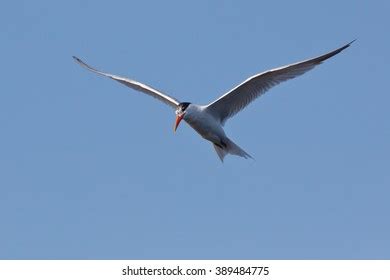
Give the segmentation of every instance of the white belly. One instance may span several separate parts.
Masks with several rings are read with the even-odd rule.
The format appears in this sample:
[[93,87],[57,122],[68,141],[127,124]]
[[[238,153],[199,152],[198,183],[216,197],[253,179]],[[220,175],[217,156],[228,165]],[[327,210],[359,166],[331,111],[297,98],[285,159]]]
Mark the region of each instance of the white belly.
[[219,143],[221,139],[225,138],[226,136],[222,127],[220,123],[212,116],[204,112],[200,111],[196,111],[185,116],[184,119],[192,128],[204,138],[210,141],[215,143]]

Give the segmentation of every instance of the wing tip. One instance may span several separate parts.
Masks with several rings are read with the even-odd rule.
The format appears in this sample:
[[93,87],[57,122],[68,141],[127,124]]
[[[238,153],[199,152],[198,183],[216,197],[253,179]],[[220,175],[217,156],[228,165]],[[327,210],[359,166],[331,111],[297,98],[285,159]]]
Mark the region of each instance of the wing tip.
[[79,58],[75,56],[72,56],[72,57],[75,61],[77,63],[81,66],[89,70],[102,75],[106,75],[105,74],[95,69],[87,64]]
[[337,51],[336,49],[336,53],[338,53],[351,46],[351,44],[352,44],[358,39],[355,39],[351,41],[342,47],[340,47]]
[[351,46],[357,39],[355,39],[353,40],[345,45],[345,46],[341,48],[342,50]]
[[75,56],[72,56],[73,59],[78,63],[82,65],[85,65],[85,63],[79,58]]
[[345,45],[333,51],[322,56],[318,57],[317,64],[320,64],[326,60],[338,54],[347,48],[351,46],[350,45],[356,41],[358,39],[355,39]]
[[355,42],[357,39],[355,39],[353,40],[347,44],[335,51],[337,52],[335,54],[339,53],[347,48],[351,46],[351,44]]

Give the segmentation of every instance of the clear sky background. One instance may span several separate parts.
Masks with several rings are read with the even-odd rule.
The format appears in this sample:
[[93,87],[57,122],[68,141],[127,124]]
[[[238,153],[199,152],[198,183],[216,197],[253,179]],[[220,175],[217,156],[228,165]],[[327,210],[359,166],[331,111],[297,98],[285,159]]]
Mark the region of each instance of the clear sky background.
[[[1,59],[0,108],[0,259],[334,259],[365,259],[390,258],[390,163],[389,18],[389,1],[46,1],[5,1],[0,8]],[[353,40],[358,39],[350,48],[303,76],[274,88],[226,124],[227,135],[257,160],[228,156],[222,165],[210,143],[202,139],[184,122],[173,134],[174,113],[171,108],[149,97],[82,69],[70,56],[76,55],[101,70],[130,77],[153,86],[183,101],[206,104],[255,73],[322,54]]]

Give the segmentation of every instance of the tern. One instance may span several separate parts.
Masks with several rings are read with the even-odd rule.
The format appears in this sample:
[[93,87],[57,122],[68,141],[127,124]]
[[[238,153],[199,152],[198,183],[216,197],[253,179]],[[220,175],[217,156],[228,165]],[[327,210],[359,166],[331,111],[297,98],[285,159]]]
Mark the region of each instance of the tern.
[[154,88],[140,82],[127,78],[99,71],[85,63],[80,59],[74,56],[75,61],[87,69],[95,73],[112,79],[126,86],[138,91],[142,92],[159,100],[170,106],[175,110],[176,118],[174,126],[174,132],[183,119],[202,137],[212,143],[222,163],[227,154],[230,154],[246,158],[252,158],[249,154],[242,149],[226,136],[223,127],[226,121],[235,115],[257,98],[262,95],[275,85],[301,75],[307,72],[324,61],[334,56],[350,46],[355,40],[337,49],[317,57],[310,59],[265,71],[250,77],[214,101],[207,105],[199,105],[188,102],[182,102]]

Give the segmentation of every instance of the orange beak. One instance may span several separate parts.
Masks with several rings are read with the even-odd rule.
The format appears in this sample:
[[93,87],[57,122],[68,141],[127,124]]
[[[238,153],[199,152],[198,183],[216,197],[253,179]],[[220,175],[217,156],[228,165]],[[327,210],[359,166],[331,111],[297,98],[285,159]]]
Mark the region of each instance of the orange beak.
[[184,114],[180,114],[182,115],[178,115],[177,114],[174,128],[174,132],[176,132],[176,130],[179,124],[183,118],[184,116]]

